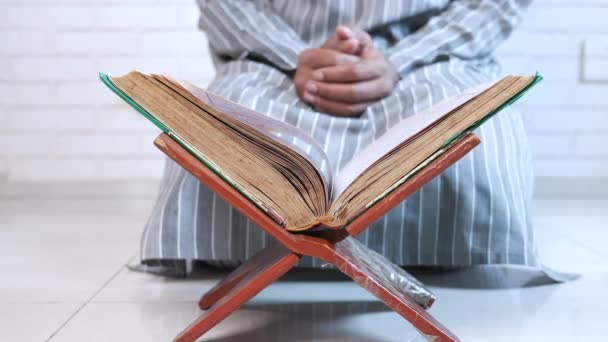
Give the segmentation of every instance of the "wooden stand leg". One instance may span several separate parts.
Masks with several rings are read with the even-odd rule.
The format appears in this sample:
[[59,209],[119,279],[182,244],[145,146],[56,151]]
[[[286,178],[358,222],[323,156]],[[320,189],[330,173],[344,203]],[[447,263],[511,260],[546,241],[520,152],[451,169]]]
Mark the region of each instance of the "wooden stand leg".
[[[334,254],[328,262],[332,263],[361,286],[377,297],[391,309],[398,313],[407,320],[429,341],[459,341],[457,337],[427,312],[424,308],[414,301],[407,290],[395,283],[395,280],[386,274],[394,274],[393,265],[388,259],[364,246],[352,236],[334,244]],[[392,269],[387,272],[387,267]]]
[[300,259],[300,255],[290,252],[280,245],[273,244],[262,251],[206,294],[201,300],[204,306],[210,308],[205,312],[178,335],[174,341],[179,342],[193,342],[224,319],[229,315],[295,266]]
[[231,290],[237,286],[252,272],[258,272],[265,267],[269,260],[278,259],[280,254],[286,256],[293,253],[284,247],[277,243],[273,243],[273,244],[265,248],[237,268],[202,296],[199,302],[199,306],[203,311],[208,309]]

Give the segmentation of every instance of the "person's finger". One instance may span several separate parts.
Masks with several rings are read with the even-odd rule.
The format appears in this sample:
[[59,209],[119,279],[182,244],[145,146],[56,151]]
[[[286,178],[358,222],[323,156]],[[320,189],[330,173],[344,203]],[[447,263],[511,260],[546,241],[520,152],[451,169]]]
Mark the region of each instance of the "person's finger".
[[365,102],[378,100],[387,96],[392,92],[394,85],[389,79],[382,77],[367,81],[351,83],[333,83],[308,81],[305,88],[312,93],[321,97],[335,101],[351,103]]
[[310,68],[315,69],[330,66],[353,63],[360,61],[359,57],[331,50],[325,49],[311,49],[303,51],[299,58],[299,64],[303,64]]
[[307,91],[306,90],[303,94],[302,98],[304,101],[305,102],[311,105],[314,105],[315,99],[315,95],[314,95]]
[[340,39],[334,35],[324,43],[321,47],[323,49],[328,49],[340,52],[347,54],[355,54],[359,49],[359,42],[356,38]]
[[351,103],[347,103],[336,101],[329,100],[321,97],[317,97],[311,95],[312,97],[311,105],[318,111],[324,112],[330,114],[341,116],[359,116],[372,104],[371,102]]
[[325,41],[320,47],[320,48],[327,49],[332,49],[336,50],[340,41],[343,41],[337,35],[333,35]]
[[336,33],[333,37],[337,38],[337,44],[342,40],[352,39],[354,38],[357,42],[357,49],[350,53],[356,54],[360,54],[368,49],[373,46],[373,42],[371,36],[361,28],[354,25],[350,26],[341,25],[336,28]]
[[348,38],[350,39],[342,40],[338,41],[335,47],[335,50],[347,54],[351,54],[351,55],[355,54],[360,50],[360,46],[359,41],[355,38]]
[[364,61],[357,63],[320,68],[315,70],[312,74],[314,80],[332,83],[333,82],[351,82],[364,81],[379,77],[386,72],[386,65],[380,61],[374,60],[370,60],[368,61]]
[[346,39],[355,38],[355,34],[351,28],[347,26],[343,25],[341,25],[336,28],[336,36],[341,39],[345,40]]
[[354,42],[358,43],[354,33],[348,26],[341,25],[336,28],[335,34],[326,40],[326,42],[321,45],[321,48],[327,48],[342,51],[339,47],[347,41],[351,40],[350,41],[351,45]]
[[351,29],[353,33],[355,38],[358,40],[359,44],[359,50],[356,52],[359,54],[363,53],[366,50],[372,47],[373,47],[373,42],[371,36],[361,28],[354,26]]

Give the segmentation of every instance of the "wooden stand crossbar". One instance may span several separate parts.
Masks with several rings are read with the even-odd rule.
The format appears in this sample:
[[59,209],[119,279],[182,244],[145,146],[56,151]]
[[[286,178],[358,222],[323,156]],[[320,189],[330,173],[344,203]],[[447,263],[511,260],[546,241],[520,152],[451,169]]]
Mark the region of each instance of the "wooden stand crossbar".
[[[332,264],[407,320],[429,341],[458,341],[458,338],[431,316],[426,310],[434,301],[433,295],[410,275],[381,255],[369,249],[354,238],[391,209],[454,163],[480,143],[479,138],[471,133],[458,140],[448,150],[370,209],[357,218],[343,230],[335,230],[312,234],[292,234],[280,226],[163,132],[154,142],[157,147],[270,235],[276,240],[242,265],[202,296],[199,302],[200,309],[207,310],[174,339],[179,342],[193,342],[295,266],[303,255],[315,257]],[[397,279],[406,279],[405,285]]]

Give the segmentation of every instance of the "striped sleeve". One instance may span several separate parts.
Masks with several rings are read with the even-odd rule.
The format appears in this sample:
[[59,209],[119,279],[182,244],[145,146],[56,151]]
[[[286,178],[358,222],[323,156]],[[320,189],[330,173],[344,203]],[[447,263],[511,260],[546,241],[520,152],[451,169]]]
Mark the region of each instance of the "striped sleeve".
[[242,59],[247,57],[260,58],[283,70],[294,70],[297,66],[298,56],[300,52],[307,48],[307,44],[298,35],[280,16],[276,14],[267,0],[197,0],[201,11],[199,26],[207,33],[211,47],[218,57],[230,59]]
[[471,59],[482,58],[490,54],[503,41],[507,38],[514,28],[521,20],[523,11],[532,0],[456,0],[450,2],[445,11],[429,20],[427,24],[412,34],[405,37],[387,50],[387,57],[397,68],[403,74],[414,68],[429,64],[439,58],[446,57],[451,57],[463,59]]

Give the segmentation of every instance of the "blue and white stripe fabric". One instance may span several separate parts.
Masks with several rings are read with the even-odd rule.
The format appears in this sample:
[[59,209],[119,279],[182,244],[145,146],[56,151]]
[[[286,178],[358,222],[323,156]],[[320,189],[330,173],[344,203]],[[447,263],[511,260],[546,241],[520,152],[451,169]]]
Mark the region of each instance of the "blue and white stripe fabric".
[[[500,71],[492,55],[493,50],[507,38],[519,21],[529,0],[470,0],[466,1],[424,0],[395,1],[383,0],[300,0],[208,1],[200,0],[201,16],[200,25],[208,36],[217,71],[216,77],[209,87],[211,91],[304,130],[321,143],[334,166],[341,167],[359,151],[397,122],[471,86],[496,78]],[[489,121],[476,131],[483,143],[462,160],[391,211],[360,236],[361,241],[399,265],[431,265],[454,266],[481,264],[502,264],[539,266],[529,211],[534,179],[527,139],[520,114],[510,108]],[[168,160],[156,206],[146,225],[142,241],[142,259],[144,263],[178,259],[232,262],[246,260],[270,242],[271,238],[172,161]],[[370,106],[360,118],[342,118],[315,111],[300,100],[294,90],[291,73],[296,68],[298,55],[302,50],[320,45],[331,35],[339,24],[357,24],[371,34],[375,43],[399,69],[401,78],[392,95]],[[300,265],[318,267],[322,263],[318,260],[304,259]]]

